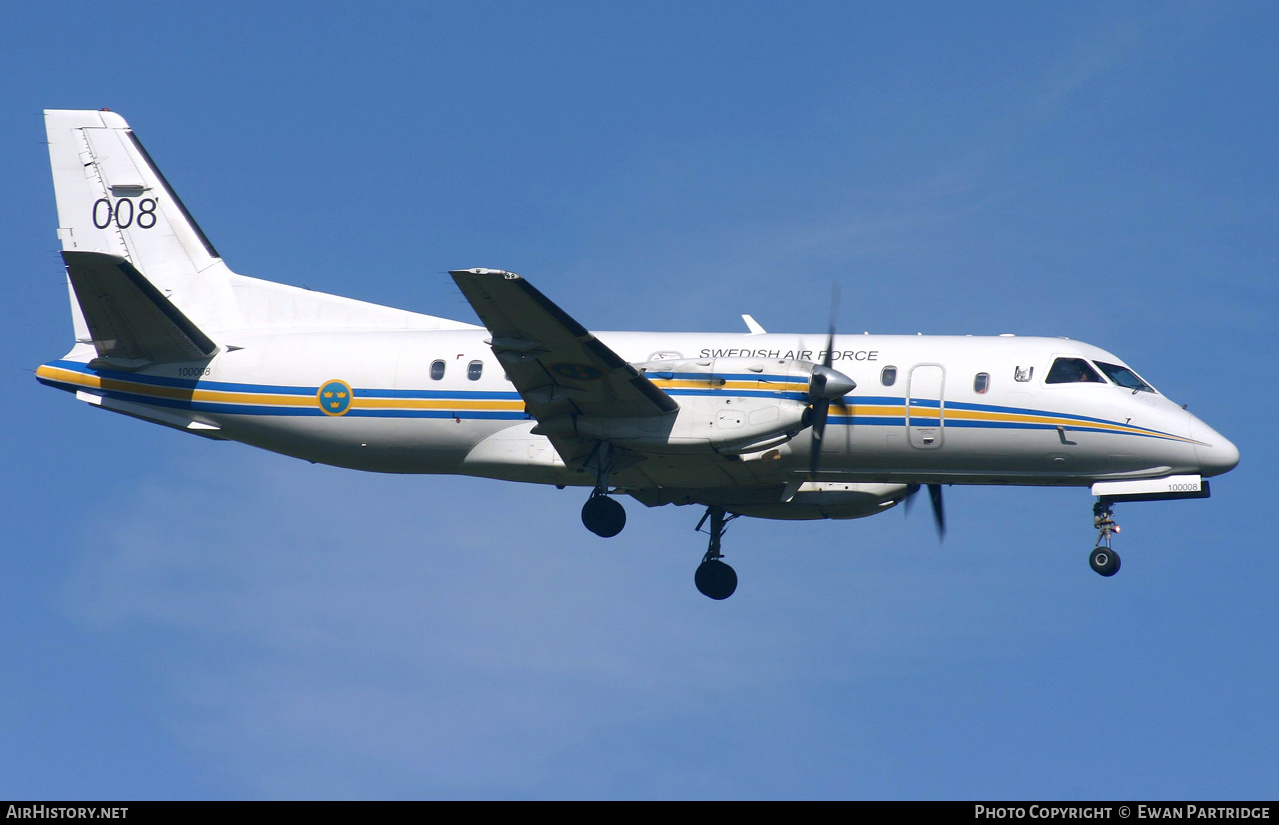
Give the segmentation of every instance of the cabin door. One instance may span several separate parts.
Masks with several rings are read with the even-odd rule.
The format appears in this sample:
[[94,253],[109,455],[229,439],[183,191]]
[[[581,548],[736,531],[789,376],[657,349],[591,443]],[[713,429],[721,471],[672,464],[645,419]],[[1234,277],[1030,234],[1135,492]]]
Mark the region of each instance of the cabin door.
[[936,364],[920,364],[910,370],[906,416],[906,423],[911,446],[922,449],[935,449],[942,446],[944,431],[944,367]]

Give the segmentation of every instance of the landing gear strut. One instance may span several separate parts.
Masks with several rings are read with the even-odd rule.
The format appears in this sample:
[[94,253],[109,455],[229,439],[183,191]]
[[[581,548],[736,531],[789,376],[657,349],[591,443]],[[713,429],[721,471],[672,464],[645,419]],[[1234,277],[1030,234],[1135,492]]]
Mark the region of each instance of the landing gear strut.
[[606,442],[601,442],[597,450],[596,457],[598,473],[595,488],[582,509],[581,516],[584,526],[599,537],[610,538],[620,533],[626,524],[626,513],[621,504],[609,497],[608,479],[612,469],[612,459],[610,445]]
[[1095,503],[1093,508],[1094,518],[1094,525],[1099,531],[1097,546],[1090,554],[1089,563],[1093,570],[1104,577],[1114,576],[1119,570],[1121,565],[1120,557],[1111,547],[1112,534],[1120,532],[1120,527],[1113,519],[1113,509],[1109,501],[1102,499]]
[[695,574],[695,583],[698,590],[704,595],[715,600],[725,600],[734,593],[737,585],[737,576],[733,568],[722,561],[723,556],[720,550],[721,540],[726,530],[727,523],[738,517],[738,514],[726,515],[724,509],[716,506],[710,506],[696,528],[700,532],[708,517],[711,522],[709,548]]

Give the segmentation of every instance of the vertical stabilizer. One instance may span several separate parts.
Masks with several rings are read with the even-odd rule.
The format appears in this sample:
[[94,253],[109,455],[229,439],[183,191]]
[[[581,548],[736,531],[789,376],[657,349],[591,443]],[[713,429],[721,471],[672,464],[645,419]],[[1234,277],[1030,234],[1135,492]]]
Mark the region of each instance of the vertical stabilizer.
[[[233,330],[298,329],[473,329],[472,325],[243,276],[230,271],[120,114],[105,110],[45,110],[45,118],[59,220],[58,234],[64,254],[95,253],[121,259],[195,326],[213,335]],[[102,306],[86,307],[87,296],[78,294],[73,279],[67,280],[78,343],[102,343],[84,316],[102,316]],[[80,287],[96,280],[85,278]]]
[[[236,311],[227,271],[218,253],[153,162],[122,116],[109,111],[77,110],[45,110],[45,118],[59,220],[58,234],[64,252],[99,252],[124,258],[167,296],[179,304],[199,308],[200,321],[215,328],[228,325]],[[73,303],[77,338],[84,341],[83,315]]]

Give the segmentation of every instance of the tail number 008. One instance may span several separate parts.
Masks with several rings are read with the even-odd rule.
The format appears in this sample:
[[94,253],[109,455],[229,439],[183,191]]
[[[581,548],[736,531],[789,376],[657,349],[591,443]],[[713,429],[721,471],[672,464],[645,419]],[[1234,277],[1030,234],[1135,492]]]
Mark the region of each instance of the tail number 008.
[[141,229],[150,229],[156,225],[156,217],[157,199],[148,197],[138,201],[136,207],[132,199],[125,197],[113,202],[107,198],[101,198],[94,202],[92,212],[92,222],[97,229],[106,229],[113,224],[120,229],[126,229],[135,225]]

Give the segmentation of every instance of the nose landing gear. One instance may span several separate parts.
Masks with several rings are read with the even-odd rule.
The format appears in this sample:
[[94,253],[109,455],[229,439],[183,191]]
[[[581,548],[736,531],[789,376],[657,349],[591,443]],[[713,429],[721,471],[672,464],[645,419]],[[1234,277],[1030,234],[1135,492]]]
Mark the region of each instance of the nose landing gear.
[[1093,570],[1104,577],[1114,576],[1119,570],[1121,565],[1120,557],[1111,547],[1112,534],[1120,532],[1120,527],[1113,519],[1113,509],[1109,501],[1102,499],[1095,503],[1093,508],[1094,518],[1094,525],[1099,531],[1097,546],[1090,554],[1089,563]]
[[702,594],[714,600],[725,600],[734,593],[737,585],[737,576],[733,568],[722,561],[723,556],[720,550],[721,540],[726,530],[727,523],[738,517],[738,514],[727,515],[721,507],[710,506],[696,528],[699,532],[709,517],[711,523],[709,547],[695,574],[695,585]]

